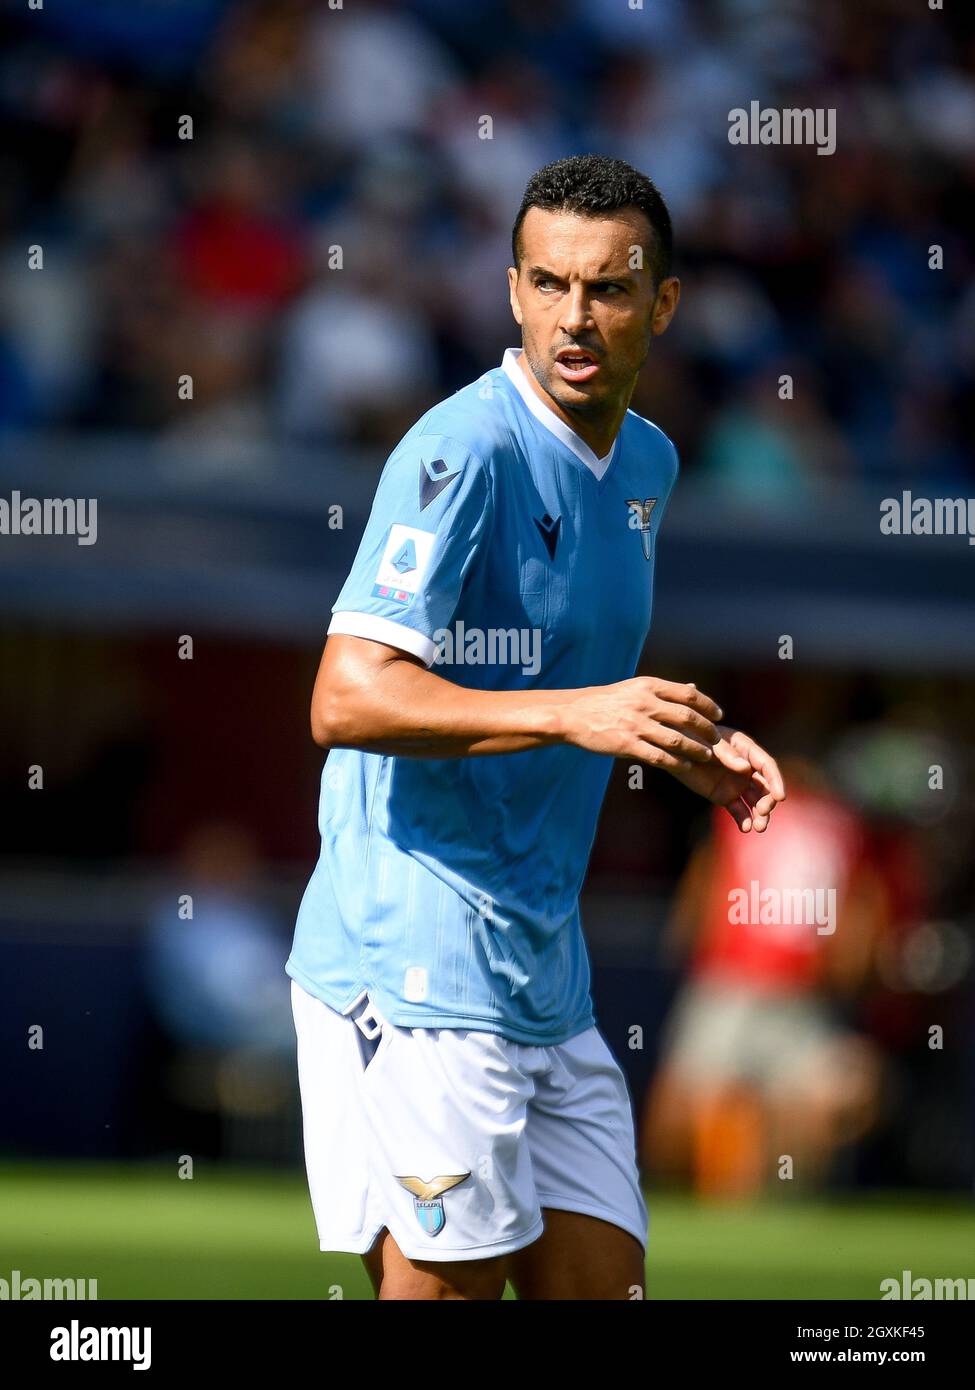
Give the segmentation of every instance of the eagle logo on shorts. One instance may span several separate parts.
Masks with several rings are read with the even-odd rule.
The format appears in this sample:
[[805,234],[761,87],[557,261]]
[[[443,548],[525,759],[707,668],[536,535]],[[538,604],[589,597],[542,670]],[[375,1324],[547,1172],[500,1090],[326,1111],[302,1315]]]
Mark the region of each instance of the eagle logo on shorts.
[[471,1176],[470,1172],[458,1175],[441,1175],[426,1181],[414,1176],[397,1176],[397,1181],[413,1194],[415,1211],[421,1228],[430,1236],[437,1236],[445,1226],[445,1216],[442,1195]]

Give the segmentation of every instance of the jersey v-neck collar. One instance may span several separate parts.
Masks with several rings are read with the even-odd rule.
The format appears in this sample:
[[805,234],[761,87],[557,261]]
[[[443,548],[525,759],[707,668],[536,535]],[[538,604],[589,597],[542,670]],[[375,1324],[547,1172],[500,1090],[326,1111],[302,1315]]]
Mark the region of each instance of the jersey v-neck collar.
[[522,399],[535,418],[564,444],[593,474],[601,483],[614,457],[620,441],[618,433],[609,452],[602,459],[598,458],[590,446],[553,411],[545,405],[529,384],[519,363],[523,348],[507,348],[503,354],[501,368],[514,385]]

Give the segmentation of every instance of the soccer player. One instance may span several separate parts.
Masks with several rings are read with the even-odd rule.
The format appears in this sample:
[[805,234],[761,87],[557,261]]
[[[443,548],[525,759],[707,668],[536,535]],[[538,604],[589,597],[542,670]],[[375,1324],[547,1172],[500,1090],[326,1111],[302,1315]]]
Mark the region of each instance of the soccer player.
[[614,756],[664,771],[731,814],[742,832],[763,832],[785,791],[775,761],[746,734],[721,726],[722,710],[696,686],[634,675],[650,624],[656,536],[679,466],[672,441],[627,406],[654,338],[666,330],[678,306],[669,214],[653,182],[620,160],[588,155],[562,159],[532,176],[514,225],[509,297],[524,347],[507,349],[499,366],[423,414],[388,457],[352,570],[335,603],[311,704],[312,737],[328,751],[320,798],[321,854],[301,904],[290,961],[307,1172],[321,1249],[362,1253],[379,1299],[500,1299],[509,1279],[519,1299],[624,1299],[642,1296],[648,1218],[637,1171],[632,1107],[623,1074],[595,1025],[578,900]]

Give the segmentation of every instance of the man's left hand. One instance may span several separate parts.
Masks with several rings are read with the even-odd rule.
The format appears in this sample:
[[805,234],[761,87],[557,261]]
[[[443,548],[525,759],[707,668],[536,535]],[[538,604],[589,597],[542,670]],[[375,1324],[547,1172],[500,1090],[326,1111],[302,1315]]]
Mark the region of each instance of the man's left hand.
[[774,807],[786,797],[784,782],[775,759],[746,733],[718,725],[720,740],[712,746],[712,757],[709,762],[685,768],[666,770],[678,781],[714,804],[725,807],[743,833],[754,830],[760,833],[767,829]]

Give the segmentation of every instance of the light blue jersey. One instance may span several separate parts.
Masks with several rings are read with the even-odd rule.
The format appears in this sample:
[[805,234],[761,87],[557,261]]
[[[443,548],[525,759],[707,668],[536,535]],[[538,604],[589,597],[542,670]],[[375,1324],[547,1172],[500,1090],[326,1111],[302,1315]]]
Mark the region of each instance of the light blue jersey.
[[[387,460],[351,572],[332,609],[329,631],[370,638],[410,652],[451,682],[484,690],[580,688],[633,677],[650,624],[656,535],[679,466],[673,444],[656,426],[629,410],[610,452],[602,461],[531,389],[519,360],[522,349],[507,349],[501,366],[432,407],[409,431]],[[577,904],[613,759],[572,746],[554,745],[513,754],[430,759],[331,749],[324,765],[320,802],[321,854],[301,904],[287,973],[339,1012],[349,1012],[367,991],[396,1026],[484,1029],[530,1045],[559,1044],[593,1025],[589,963]]]

